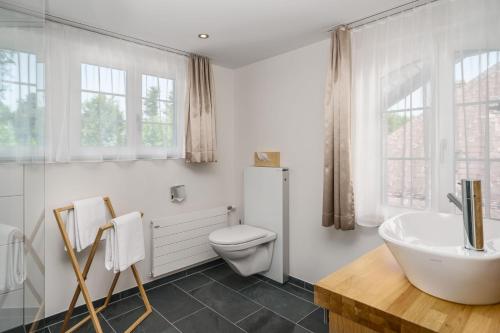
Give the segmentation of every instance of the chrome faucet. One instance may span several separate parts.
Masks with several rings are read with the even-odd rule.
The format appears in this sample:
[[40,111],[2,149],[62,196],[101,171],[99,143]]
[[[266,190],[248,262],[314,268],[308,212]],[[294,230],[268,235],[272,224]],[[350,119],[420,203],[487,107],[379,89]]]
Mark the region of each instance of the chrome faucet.
[[448,193],[447,198],[463,213],[464,235],[464,245],[466,249],[481,251],[485,250],[484,249],[483,218],[482,203],[481,184],[481,180],[476,180],[462,179],[460,183],[462,190],[462,202],[453,193]]

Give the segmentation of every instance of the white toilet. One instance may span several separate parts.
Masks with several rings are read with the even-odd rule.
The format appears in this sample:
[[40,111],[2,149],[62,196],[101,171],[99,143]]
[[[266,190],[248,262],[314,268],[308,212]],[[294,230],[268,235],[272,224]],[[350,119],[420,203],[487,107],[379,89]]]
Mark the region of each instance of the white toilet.
[[244,203],[243,218],[244,223],[226,227],[213,231],[209,236],[209,242],[214,251],[223,259],[224,259],[235,272],[243,276],[248,276],[259,273],[264,276],[279,283],[287,282],[288,276],[288,182],[289,174],[287,168],[247,167],[244,171],[243,199]]
[[232,269],[242,276],[247,276],[262,272],[269,270],[272,261],[274,245],[277,235],[275,232],[249,225],[242,224],[219,229],[212,232],[209,236],[209,242],[216,253],[229,264]]

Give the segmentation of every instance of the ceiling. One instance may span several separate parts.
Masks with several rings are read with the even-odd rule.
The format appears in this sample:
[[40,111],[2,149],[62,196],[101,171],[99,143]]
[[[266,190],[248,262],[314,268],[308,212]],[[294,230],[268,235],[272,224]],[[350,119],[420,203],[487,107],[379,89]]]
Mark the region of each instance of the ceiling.
[[[217,64],[227,67],[236,68],[321,40],[328,37],[327,29],[336,24],[347,23],[390,8],[409,2],[409,0],[179,0],[47,0],[46,10],[49,14],[171,47],[208,56]],[[200,33],[209,33],[211,38],[203,40],[196,36]]]

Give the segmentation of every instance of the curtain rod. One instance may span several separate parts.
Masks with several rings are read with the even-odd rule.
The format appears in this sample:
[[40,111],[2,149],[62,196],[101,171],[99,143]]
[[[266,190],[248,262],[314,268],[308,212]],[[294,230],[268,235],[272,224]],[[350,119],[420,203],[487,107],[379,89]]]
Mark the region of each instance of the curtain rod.
[[331,27],[327,32],[331,32],[338,28],[342,27],[346,27],[350,29],[356,28],[393,16],[434,2],[439,1],[440,0],[413,0],[413,1],[385,10],[365,17],[360,19],[358,19],[346,24],[338,24]]
[[0,1],[0,7],[9,10],[28,15],[39,19],[61,24],[84,30],[100,34],[106,36],[119,39],[141,45],[180,55],[189,57],[192,53],[178,49],[166,46],[165,45],[118,33],[86,24],[56,16],[43,11],[41,12],[16,5],[10,4]]

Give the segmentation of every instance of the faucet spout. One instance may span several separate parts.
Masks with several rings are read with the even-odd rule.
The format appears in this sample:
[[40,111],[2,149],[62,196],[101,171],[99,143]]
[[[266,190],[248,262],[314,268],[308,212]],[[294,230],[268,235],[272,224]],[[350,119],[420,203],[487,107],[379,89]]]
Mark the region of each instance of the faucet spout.
[[451,203],[453,203],[461,212],[463,209],[463,208],[462,204],[458,198],[453,194],[448,192],[447,197]]
[[462,179],[460,184],[462,188],[462,202],[453,194],[449,193],[447,197],[457,208],[461,210],[463,214],[464,236],[464,245],[466,249],[478,251],[484,251],[484,245],[483,222],[482,202],[481,185],[481,180],[474,180]]

